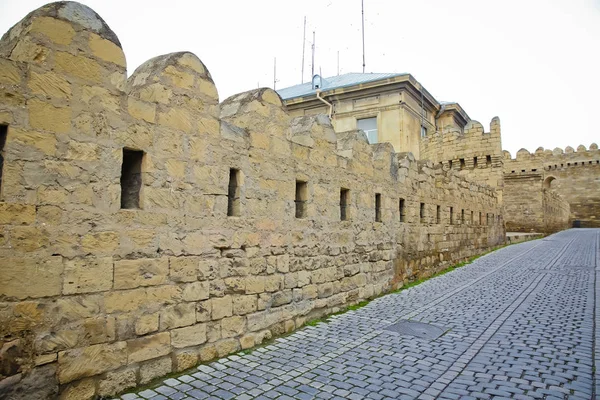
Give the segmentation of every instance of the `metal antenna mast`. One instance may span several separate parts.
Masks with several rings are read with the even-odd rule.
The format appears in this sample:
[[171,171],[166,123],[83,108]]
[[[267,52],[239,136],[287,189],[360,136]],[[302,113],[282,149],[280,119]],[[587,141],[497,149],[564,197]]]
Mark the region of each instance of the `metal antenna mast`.
[[313,31],[313,35],[312,50],[312,58],[311,75],[311,80],[313,76],[314,78],[314,67],[315,49],[315,31]]
[[365,48],[364,29],[364,0],[361,0],[362,14],[362,40],[363,60],[363,65],[362,63],[363,69],[363,73],[365,73]]
[[306,26],[306,16],[304,16],[304,25],[303,40],[302,59],[302,66],[301,70],[302,72],[301,83],[303,83],[304,72],[305,60],[305,46]]

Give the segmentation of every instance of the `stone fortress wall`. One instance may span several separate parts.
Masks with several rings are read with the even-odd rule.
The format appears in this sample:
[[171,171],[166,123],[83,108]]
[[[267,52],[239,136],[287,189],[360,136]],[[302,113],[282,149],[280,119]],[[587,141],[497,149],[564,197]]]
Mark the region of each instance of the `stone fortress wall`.
[[471,119],[462,130],[453,124],[443,127],[438,126],[438,131],[431,135],[421,138],[420,145],[420,152],[422,158],[431,160],[436,163],[442,163],[445,169],[451,169],[478,182],[483,182],[496,189],[501,203],[503,196],[503,156],[501,142],[501,129],[499,117],[494,117],[490,124],[490,132],[485,132],[483,125]]
[[109,396],[166,374],[255,345],[272,336],[295,329],[307,321],[363,299],[370,298],[504,242],[504,225],[496,192],[488,186],[470,182],[458,173],[428,161],[416,162],[410,153],[395,154],[389,144],[369,145],[361,131],[335,134],[326,116],[289,117],[277,94],[268,88],[240,94],[221,102],[207,67],[192,53],[175,53],[156,57],[143,64],[127,80],[126,61],[117,37],[97,14],[78,2],[52,3],[31,13],[5,35],[0,43],[0,138],[2,161],[0,195],[0,396],[5,399]]
[[[531,219],[530,223],[525,223],[522,217],[522,211],[528,208],[524,198],[531,195],[532,190],[543,190],[547,198],[549,190],[561,196],[570,207],[570,214],[565,217],[565,208],[562,201],[547,199],[549,214],[544,218],[549,221],[554,220],[551,224],[558,224],[551,231],[561,230],[571,226],[590,227],[600,227],[600,152],[596,144],[591,144],[588,150],[584,145],[579,145],[576,152],[572,147],[568,147],[563,151],[560,147],[550,151],[540,147],[533,154],[522,148],[513,160],[509,152],[504,151],[504,168],[505,184],[507,192],[509,185],[513,187],[514,194],[524,194],[524,196],[511,196],[511,205],[505,202],[507,229],[512,230],[515,226],[522,230],[535,230],[544,225],[544,219],[539,216]],[[538,211],[529,211],[539,214],[542,203],[538,202],[534,207]]]
[[548,188],[544,188],[544,178],[543,173],[533,172],[505,176],[504,187],[504,215],[507,232],[527,232],[550,233],[559,231],[568,228],[570,210],[569,203],[559,194]]

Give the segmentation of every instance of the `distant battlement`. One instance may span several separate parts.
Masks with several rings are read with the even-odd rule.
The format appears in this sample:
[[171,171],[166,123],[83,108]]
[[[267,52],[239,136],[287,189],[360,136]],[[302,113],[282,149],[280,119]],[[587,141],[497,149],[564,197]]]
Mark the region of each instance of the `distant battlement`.
[[480,122],[473,120],[469,121],[463,130],[451,125],[444,127],[437,126],[439,130],[433,134],[421,138],[420,150],[421,158],[443,163],[447,168],[458,170],[462,169],[487,168],[493,166],[499,168],[502,164],[501,141],[501,129],[499,117],[494,117],[491,122],[489,132],[485,132],[484,126]]
[[560,148],[556,148],[552,150],[539,147],[533,154],[525,149],[520,149],[517,153],[515,158],[512,158],[511,153],[505,150],[503,152],[505,173],[512,174],[535,172],[542,170],[554,170],[575,167],[587,167],[600,165],[600,152],[596,143],[592,143],[587,149],[584,145],[579,145],[576,150],[572,146],[567,146],[564,150]]

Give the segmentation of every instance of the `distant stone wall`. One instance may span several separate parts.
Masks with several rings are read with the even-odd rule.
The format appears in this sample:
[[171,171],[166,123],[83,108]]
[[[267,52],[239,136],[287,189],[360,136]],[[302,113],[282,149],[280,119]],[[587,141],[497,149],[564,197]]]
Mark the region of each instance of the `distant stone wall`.
[[410,153],[395,154],[389,144],[369,145],[362,132],[350,131],[336,135],[327,116],[290,118],[276,93],[267,88],[240,94],[221,102],[207,67],[192,53],[174,53],[150,59],[126,79],[126,60],[116,36],[96,13],[76,2],[48,4],[30,14],[3,37],[0,43],[0,139],[3,164],[0,191],[0,397],[6,399],[85,398],[108,396],[172,372],[261,343],[266,338],[300,327],[308,320],[382,293],[415,278],[427,276],[447,266],[504,242],[504,229],[496,192],[488,186],[473,183],[435,163],[415,161]]
[[485,132],[483,125],[476,121],[469,121],[463,131],[454,126],[438,126],[438,131],[431,135],[421,138],[420,147],[420,153],[422,158],[431,160],[436,163],[441,163],[445,169],[452,169],[460,175],[466,176],[475,181],[484,183],[496,189],[501,202],[503,195],[503,156],[501,142],[501,130],[499,117],[495,117],[490,124],[490,132]]
[[600,152],[595,142],[587,149],[584,145],[579,145],[576,152],[572,147],[567,147],[564,151],[559,148],[552,150],[546,150],[540,146],[533,154],[522,148],[517,154],[513,160],[509,152],[504,152],[504,164],[505,178],[531,173],[540,174],[543,180],[543,187],[551,189],[562,196],[570,204],[569,226],[594,227],[600,227]]
[[550,189],[543,187],[543,173],[529,172],[505,176],[504,209],[504,216],[506,223],[506,231],[511,232],[526,232],[553,233],[568,228],[569,220],[569,204],[563,197]]

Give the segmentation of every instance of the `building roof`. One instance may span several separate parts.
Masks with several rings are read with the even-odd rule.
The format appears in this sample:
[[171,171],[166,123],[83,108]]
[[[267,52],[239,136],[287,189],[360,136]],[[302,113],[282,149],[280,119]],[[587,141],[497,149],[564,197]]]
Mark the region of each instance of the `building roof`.
[[[408,75],[405,73],[349,73],[341,75],[326,78],[321,78],[321,87],[318,89],[324,91],[345,87],[352,86],[364,83],[382,80],[403,75]],[[277,92],[281,97],[284,100],[310,95],[316,93],[316,89],[313,89],[312,79],[311,81],[301,84],[277,90]]]

